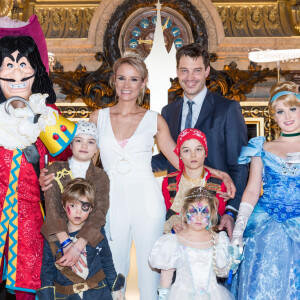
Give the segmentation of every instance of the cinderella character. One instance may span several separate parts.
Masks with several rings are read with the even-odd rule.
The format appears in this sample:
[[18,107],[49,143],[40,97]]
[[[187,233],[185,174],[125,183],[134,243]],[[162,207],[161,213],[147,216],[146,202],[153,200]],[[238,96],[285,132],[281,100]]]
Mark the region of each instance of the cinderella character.
[[[247,147],[243,147],[238,163],[251,163],[249,180],[243,196],[233,234],[233,243],[242,247],[245,241],[244,257],[239,270],[233,280],[232,291],[238,299],[253,299],[257,300],[264,299],[300,299],[299,279],[300,273],[299,269],[300,253],[300,162],[299,158],[300,150],[300,97],[297,84],[290,82],[279,82],[272,87],[269,108],[270,113],[275,119],[281,130],[280,138],[266,144],[264,136],[251,139]],[[263,194],[260,198],[261,184],[263,182]]]

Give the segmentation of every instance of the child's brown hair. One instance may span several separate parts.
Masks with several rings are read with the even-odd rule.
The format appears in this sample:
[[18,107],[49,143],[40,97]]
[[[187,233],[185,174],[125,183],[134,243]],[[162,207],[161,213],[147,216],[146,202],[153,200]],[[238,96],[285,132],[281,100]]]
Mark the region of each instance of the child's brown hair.
[[91,206],[94,207],[95,201],[95,189],[92,183],[82,178],[76,178],[71,181],[64,187],[64,191],[62,195],[62,203],[65,208],[66,203],[79,200],[80,197],[86,197]]

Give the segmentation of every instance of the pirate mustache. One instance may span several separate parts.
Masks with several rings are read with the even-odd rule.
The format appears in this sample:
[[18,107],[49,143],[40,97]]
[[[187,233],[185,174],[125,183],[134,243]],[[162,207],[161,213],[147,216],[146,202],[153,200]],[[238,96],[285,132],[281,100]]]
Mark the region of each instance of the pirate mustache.
[[[9,82],[16,82],[16,80],[14,79],[9,79],[0,77],[0,81],[1,80]],[[35,75],[35,74],[32,75],[28,77],[24,77],[26,78],[21,79],[21,82],[27,81],[28,80],[36,76]]]

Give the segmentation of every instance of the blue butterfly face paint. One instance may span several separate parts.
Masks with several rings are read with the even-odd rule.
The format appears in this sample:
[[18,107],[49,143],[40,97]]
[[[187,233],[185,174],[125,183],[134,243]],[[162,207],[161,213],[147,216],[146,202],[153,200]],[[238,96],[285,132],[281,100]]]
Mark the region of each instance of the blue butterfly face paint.
[[186,211],[187,224],[195,223],[199,225],[203,225],[207,226],[209,224],[210,216],[211,218],[210,213],[208,205],[205,203],[198,202],[188,206],[187,213]]

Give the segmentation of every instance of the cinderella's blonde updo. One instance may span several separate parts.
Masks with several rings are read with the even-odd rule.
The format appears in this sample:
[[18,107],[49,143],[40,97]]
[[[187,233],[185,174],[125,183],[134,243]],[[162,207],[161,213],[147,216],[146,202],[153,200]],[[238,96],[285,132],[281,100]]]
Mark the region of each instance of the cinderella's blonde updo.
[[292,107],[290,106],[295,106],[300,107],[300,101],[296,96],[292,94],[288,94],[282,95],[277,98],[273,101],[271,103],[271,100],[277,93],[286,91],[294,93],[299,94],[299,86],[295,83],[290,81],[287,81],[283,82],[279,82],[275,84],[271,87],[270,93],[269,110],[270,115],[273,117],[275,113],[275,109],[276,105],[279,101],[281,101],[287,106]]
[[[120,58],[116,60],[113,66],[113,73],[111,77],[109,82],[112,88],[115,89],[115,76],[118,69],[122,64],[128,64],[134,68],[140,75],[143,82],[148,79],[148,71],[146,66],[144,62],[140,56],[136,55],[134,53],[132,54],[127,54],[127,56]],[[146,87],[144,87],[141,91],[137,99],[137,103],[138,105],[142,105],[143,100]]]

